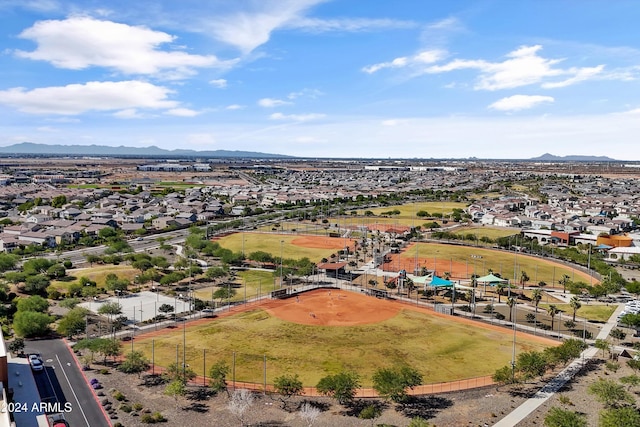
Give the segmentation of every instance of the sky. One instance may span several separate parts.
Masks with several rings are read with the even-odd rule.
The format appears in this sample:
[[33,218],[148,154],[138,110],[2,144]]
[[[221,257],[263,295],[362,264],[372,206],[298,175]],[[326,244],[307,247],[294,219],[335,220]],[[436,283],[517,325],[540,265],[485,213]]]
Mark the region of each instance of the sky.
[[606,156],[621,160],[640,160],[640,3],[634,0],[151,0],[70,1],[52,0],[0,0],[0,147],[20,143],[99,145],[204,150],[240,150],[308,157],[359,158],[463,158],[524,159],[545,154]]

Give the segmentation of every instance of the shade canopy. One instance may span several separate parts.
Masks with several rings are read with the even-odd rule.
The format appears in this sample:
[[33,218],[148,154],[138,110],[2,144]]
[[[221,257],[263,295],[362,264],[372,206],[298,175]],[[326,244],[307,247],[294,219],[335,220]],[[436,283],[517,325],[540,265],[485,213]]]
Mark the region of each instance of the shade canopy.
[[475,282],[482,283],[487,283],[492,284],[508,282],[508,280],[500,278],[500,277],[494,275],[494,274],[490,274],[485,276],[477,278]]
[[430,286],[439,287],[452,287],[454,283],[454,282],[441,278],[437,276],[433,276],[430,283],[429,284]]

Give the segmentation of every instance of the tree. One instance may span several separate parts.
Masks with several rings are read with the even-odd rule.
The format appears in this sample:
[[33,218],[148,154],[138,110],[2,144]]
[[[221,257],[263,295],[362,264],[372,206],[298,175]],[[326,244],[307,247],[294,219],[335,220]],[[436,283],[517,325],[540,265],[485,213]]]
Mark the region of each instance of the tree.
[[165,387],[164,394],[172,397],[175,399],[176,407],[176,411],[178,408],[179,398],[186,394],[186,385],[181,381],[176,379],[172,381]]
[[16,255],[7,253],[0,253],[0,272],[4,272],[9,270],[13,270],[17,264],[20,258]]
[[316,387],[319,393],[335,398],[339,403],[343,405],[352,401],[355,395],[356,389],[360,386],[359,377],[356,373],[350,372],[342,372],[337,374],[326,376],[320,379]]
[[379,417],[382,413],[381,409],[378,405],[370,404],[361,410],[358,416],[361,419],[366,419],[371,420],[371,426],[373,427],[375,419]]
[[637,409],[630,407],[624,407],[618,408],[607,409],[600,412],[599,423],[599,427],[618,427],[622,426],[629,427],[636,427],[640,426],[640,414]]
[[514,375],[514,369],[510,366],[504,366],[496,370],[492,376],[492,380],[496,383],[504,385],[517,383],[517,379]]
[[400,403],[405,401],[407,397],[407,389],[412,388],[422,383],[422,375],[415,369],[408,366],[388,368],[380,369],[374,373],[372,378],[373,382],[373,388],[377,391],[379,395],[396,403]]
[[501,303],[501,297],[504,293],[504,289],[508,287],[509,285],[503,282],[499,282],[496,286],[496,288],[498,295],[499,301],[497,302]]
[[526,272],[525,270],[521,271],[521,275],[520,279],[523,290],[527,281],[531,279],[530,278]]
[[531,351],[529,352],[523,352],[517,355],[516,369],[523,374],[525,379],[529,379],[538,376],[542,376],[546,372],[547,366],[547,362],[542,352]]
[[516,303],[516,299],[513,297],[509,297],[507,301],[507,304],[509,308],[509,322],[513,321],[512,320],[512,315],[517,302]]
[[280,395],[280,399],[282,403],[282,409],[286,409],[286,404],[287,400],[296,395],[302,394],[303,389],[303,385],[297,374],[293,375],[289,374],[285,374],[275,378],[274,381],[274,391]]
[[28,276],[25,280],[24,291],[27,293],[32,293],[34,294],[42,292],[49,286],[50,282],[49,278],[45,275],[41,274],[36,274],[38,275]]
[[209,375],[209,386],[213,393],[216,394],[222,391],[227,391],[226,376],[229,374],[230,370],[229,366],[223,361],[218,361],[210,368]]
[[163,376],[171,381],[177,380],[181,381],[186,384],[189,381],[195,378],[197,375],[190,367],[179,364],[172,362],[166,369],[163,373]]
[[572,309],[573,313],[573,315],[572,320],[575,322],[576,313],[581,307],[582,306],[577,296],[573,296],[571,299],[569,304]]
[[49,305],[48,301],[44,298],[40,296],[35,295],[25,298],[20,296],[17,300],[17,311],[33,311],[43,313],[47,312]]
[[169,304],[165,303],[163,304],[161,304],[159,308],[158,306],[158,311],[159,311],[165,315],[173,312],[175,307]]
[[13,327],[16,334],[20,337],[26,338],[43,336],[49,333],[49,326],[54,320],[54,318],[46,314],[32,311],[20,311],[15,314],[14,318]]
[[101,305],[98,310],[98,314],[103,315],[107,315],[111,323],[113,318],[113,317],[122,313],[122,307],[119,303],[115,302],[106,302]]
[[596,339],[594,345],[597,349],[602,350],[602,356],[604,359],[605,355],[605,352],[610,350],[610,345],[606,340],[602,339]]
[[125,355],[124,361],[118,366],[118,370],[124,373],[131,374],[136,374],[140,375],[140,373],[144,372],[149,368],[150,364],[149,360],[145,357],[143,353],[138,351],[132,351]]
[[219,299],[221,303],[223,300],[228,300],[232,298],[232,297],[236,295],[236,290],[229,286],[225,286],[218,289],[213,293],[213,298],[218,299]]
[[563,286],[563,293],[566,293],[566,287],[570,280],[570,276],[566,274],[564,274],[561,279],[560,282]]
[[23,338],[17,337],[12,340],[12,341],[8,343],[8,350],[15,354],[20,354],[24,352],[25,344],[25,342]]
[[62,335],[71,337],[72,336],[79,331],[85,331],[86,321],[86,317],[88,313],[87,309],[80,307],[75,307],[66,313],[59,321],[56,328],[57,332]]
[[587,421],[585,415],[572,411],[556,407],[552,407],[544,418],[544,425],[547,427],[587,427]]
[[604,379],[600,379],[593,383],[590,384],[587,391],[595,396],[597,400],[604,404],[607,409],[620,407],[629,404],[633,404],[635,401],[634,397],[623,388],[625,387],[613,380]]
[[538,306],[542,298],[542,290],[538,288],[532,291],[531,298],[534,304],[536,314],[538,311]]
[[60,208],[66,204],[67,203],[67,199],[65,195],[59,195],[52,198],[51,202],[51,206],[55,208]]
[[560,312],[556,305],[551,304],[547,309],[547,312],[548,314],[551,318],[551,330],[553,330],[555,316]]
[[227,407],[232,414],[238,418],[242,426],[244,427],[247,410],[250,409],[254,402],[254,397],[252,393],[248,390],[244,389],[238,389],[233,392],[228,404]]

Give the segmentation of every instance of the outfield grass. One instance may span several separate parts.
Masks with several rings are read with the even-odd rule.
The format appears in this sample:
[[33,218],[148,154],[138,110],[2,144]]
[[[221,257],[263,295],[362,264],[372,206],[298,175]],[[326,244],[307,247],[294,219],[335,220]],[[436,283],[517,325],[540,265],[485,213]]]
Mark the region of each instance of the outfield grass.
[[487,249],[480,247],[473,247],[432,243],[417,243],[401,254],[401,258],[416,259],[416,250],[418,257],[426,258],[433,257],[437,258],[439,266],[438,271],[449,271],[447,260],[454,262],[465,263],[469,277],[475,271],[479,276],[487,275],[490,268],[494,273],[498,273],[504,278],[519,283],[522,271],[526,272],[530,278],[526,285],[537,285],[540,281],[544,281],[550,286],[558,284],[564,274],[577,281],[586,280],[580,273],[568,267],[538,258],[517,253]]
[[[230,301],[235,302],[245,300],[245,294],[247,299],[265,295],[265,294],[274,290],[279,287],[279,280],[275,277],[273,272],[268,271],[249,270],[238,272],[235,286],[236,294]],[[204,301],[212,301],[212,293],[220,288],[216,286],[209,286],[211,287],[202,288],[195,291],[195,297]],[[226,300],[217,302],[224,304]]]
[[517,235],[521,234],[519,229],[514,229],[494,227],[466,227],[455,230],[453,234],[465,236],[468,234],[476,235],[477,239],[481,239],[483,237],[487,237],[493,240],[498,239],[496,238],[511,236],[515,234]]
[[[314,262],[318,262],[323,258],[329,258],[331,254],[337,253],[338,249],[309,248],[296,245],[290,242],[301,237],[297,235],[281,234],[247,233],[235,233],[221,238],[217,242],[223,247],[231,250],[235,252],[242,252],[244,247],[244,253],[248,255],[252,252],[263,251],[271,254],[274,258],[279,260],[281,255],[280,249],[282,241],[282,258],[287,259],[300,259],[306,257]],[[335,238],[335,243],[342,246],[346,240],[342,238]],[[349,238],[345,242],[349,243]]]
[[[617,307],[616,305],[609,305],[592,304],[588,305],[582,301],[582,306],[577,311],[576,317],[585,318],[590,321],[603,322],[607,322]],[[553,304],[565,314],[569,316],[573,316],[573,310],[569,304],[558,303],[560,304]],[[546,310],[550,304],[545,304],[541,303],[539,306],[540,310]]]
[[[430,214],[437,213],[447,215],[453,212],[453,209],[465,209],[468,204],[459,202],[421,202],[419,203],[409,203],[401,205],[381,207],[377,208],[367,209],[376,215],[380,215],[384,212],[387,212],[395,210],[399,210],[400,214],[392,216],[395,218],[416,218],[416,213],[420,211],[425,211]],[[363,216],[364,210],[359,210],[358,213]]]
[[57,280],[51,282],[51,286],[60,291],[63,290],[67,290],[69,283],[72,283],[78,280],[82,277],[86,277],[91,280],[96,282],[98,288],[105,286],[105,279],[107,275],[111,273],[115,274],[120,278],[127,279],[133,282],[135,277],[140,274],[140,270],[134,268],[128,265],[98,265],[90,268],[72,269],[67,271],[67,275],[76,279],[72,281],[61,281]]
[[[186,363],[199,374],[203,373],[203,350],[206,350],[207,370],[215,361],[223,360],[231,366],[235,355],[236,381],[263,383],[263,359],[267,360],[267,382],[272,384],[275,377],[288,373],[297,374],[305,386],[315,386],[321,377],[345,370],[352,370],[361,375],[363,386],[370,386],[372,374],[380,368],[409,363],[421,372],[424,384],[488,375],[511,361],[512,341],[511,334],[489,330],[405,309],[389,320],[374,324],[346,327],[322,327],[286,322],[270,315],[265,311],[258,309],[186,329]],[[167,330],[165,334],[153,338],[156,365],[165,366],[175,361],[178,347],[178,359],[182,360],[183,330]],[[518,352],[543,349],[546,345],[529,341],[522,335],[517,340]],[[135,341],[136,348],[151,357],[151,338],[142,338]]]

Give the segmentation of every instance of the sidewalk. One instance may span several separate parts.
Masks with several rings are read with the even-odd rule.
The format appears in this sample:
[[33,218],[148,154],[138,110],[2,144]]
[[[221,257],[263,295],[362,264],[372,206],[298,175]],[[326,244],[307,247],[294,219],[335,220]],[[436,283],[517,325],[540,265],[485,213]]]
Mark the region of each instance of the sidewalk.
[[[586,363],[589,360],[595,356],[598,350],[594,347],[589,347],[583,351],[582,355],[570,364],[531,398],[524,402],[517,408],[494,425],[494,427],[511,427],[515,426],[538,408],[563,387],[567,382],[571,380],[574,376]],[[606,339],[611,331],[617,324],[617,315],[624,309],[624,305],[620,305],[602,328],[596,339]]]

